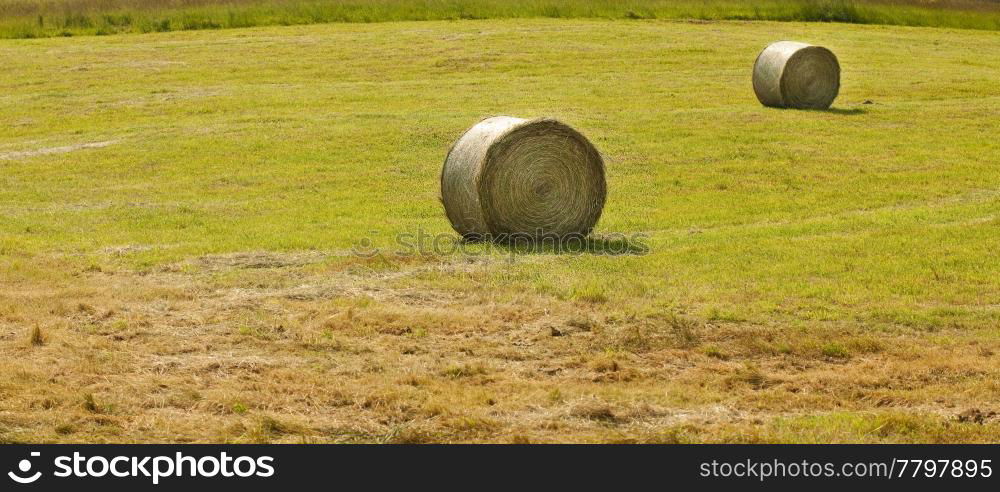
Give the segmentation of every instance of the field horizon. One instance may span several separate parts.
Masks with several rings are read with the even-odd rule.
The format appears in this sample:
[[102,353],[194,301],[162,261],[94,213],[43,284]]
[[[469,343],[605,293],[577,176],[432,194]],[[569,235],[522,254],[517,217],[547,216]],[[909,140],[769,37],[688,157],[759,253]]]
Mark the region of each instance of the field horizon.
[[576,18],[637,20],[646,19],[666,19],[708,21],[723,20],[745,20],[847,23],[1000,30],[1000,2],[993,0],[625,0],[509,0],[501,3],[484,0],[0,0],[0,38],[14,39],[241,28],[258,26],[444,20],[472,20],[526,18]]
[[[224,442],[228,443],[615,442],[971,443],[1000,441],[1000,262],[995,261],[999,219],[1000,38],[988,31],[818,23],[641,20],[493,19],[291,26],[92,37],[0,40],[0,127],[0,287],[0,421],[0,442]],[[451,143],[479,119],[500,114],[522,117],[554,116],[580,130],[600,149],[607,165],[609,196],[590,248],[581,255],[474,244],[459,252],[400,250],[402,233],[456,239],[438,200],[440,168]],[[827,112],[762,108],[750,87],[751,66],[760,49],[780,38],[825,45],[837,54],[842,68],[841,94]],[[621,237],[639,237],[644,248],[606,255]]]

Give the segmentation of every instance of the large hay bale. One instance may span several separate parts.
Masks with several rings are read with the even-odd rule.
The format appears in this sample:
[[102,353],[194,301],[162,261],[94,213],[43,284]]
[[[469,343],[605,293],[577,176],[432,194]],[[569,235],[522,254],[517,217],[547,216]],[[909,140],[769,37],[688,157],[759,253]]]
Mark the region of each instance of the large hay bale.
[[793,41],[779,41],[768,46],[760,53],[755,62],[753,73],[753,86],[757,97],[764,106],[810,109],[825,109],[829,107],[838,94],[840,85],[840,68],[836,56],[826,48]]
[[528,120],[513,117],[499,116],[482,120],[459,138],[448,152],[441,175],[441,198],[450,221],[455,230],[468,239],[501,239],[513,236],[526,236],[534,238],[554,237],[558,238],[573,234],[587,235],[599,219],[606,197],[604,165],[601,155],[584,136],[569,126],[554,119],[544,118]]

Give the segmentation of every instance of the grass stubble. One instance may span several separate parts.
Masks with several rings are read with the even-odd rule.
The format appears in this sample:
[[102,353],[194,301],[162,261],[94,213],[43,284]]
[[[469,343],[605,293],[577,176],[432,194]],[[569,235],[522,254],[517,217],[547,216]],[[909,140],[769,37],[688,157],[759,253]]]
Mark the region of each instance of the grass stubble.
[[507,267],[505,260],[485,260],[477,265],[431,257],[342,260],[319,254],[242,253],[201,257],[139,274],[111,266],[99,272],[74,272],[70,290],[19,292],[23,307],[4,317],[44,323],[47,343],[5,343],[2,427],[4,442],[220,442],[243,443],[602,442],[663,443],[708,442],[991,442],[1000,437],[988,398],[996,391],[995,341],[951,326],[930,332],[898,326],[874,332],[866,326],[842,322],[813,322],[805,329],[730,320],[633,302],[612,304],[515,293],[496,295],[474,288],[441,291],[407,286],[403,279],[428,273],[486,275]]
[[[999,288],[995,253],[997,190],[997,39],[983,32],[822,24],[652,21],[495,20],[312,26],[0,42],[7,69],[0,74],[3,103],[0,167],[0,442],[997,442]],[[609,200],[597,232],[647,233],[649,255],[569,255],[395,255],[392,234],[403,231],[451,232],[435,197],[441,158],[470,120],[497,113],[555,115],[589,135],[608,160]],[[760,48],[777,37],[821,41],[839,54],[844,71],[842,93],[831,111],[784,111],[759,107],[749,86],[750,65]],[[384,253],[363,259],[349,253],[362,236]]]

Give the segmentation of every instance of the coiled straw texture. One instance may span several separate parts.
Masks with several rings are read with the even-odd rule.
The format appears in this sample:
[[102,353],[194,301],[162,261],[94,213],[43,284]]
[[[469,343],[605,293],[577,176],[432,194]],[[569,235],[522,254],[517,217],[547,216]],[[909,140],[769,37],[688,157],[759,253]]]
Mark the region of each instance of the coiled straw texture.
[[544,118],[528,120],[504,116],[487,118],[475,125],[456,141],[446,157],[441,176],[441,198],[450,222],[455,230],[466,238],[496,240],[517,236],[561,238],[571,234],[587,235],[600,217],[606,196],[604,163],[598,151],[584,136],[569,126],[554,119]]
[[793,41],[779,41],[770,45],[761,52],[755,61],[753,73],[753,84],[755,95],[764,106],[807,109],[827,109],[837,96],[840,88],[840,67],[836,56],[826,48]]

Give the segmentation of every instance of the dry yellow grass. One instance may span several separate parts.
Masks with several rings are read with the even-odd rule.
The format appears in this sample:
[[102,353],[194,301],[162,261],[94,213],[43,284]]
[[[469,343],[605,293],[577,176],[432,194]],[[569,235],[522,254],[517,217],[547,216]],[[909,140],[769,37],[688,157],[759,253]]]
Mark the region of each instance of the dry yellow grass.
[[967,331],[946,329],[932,333],[900,329],[875,337],[847,323],[813,324],[805,330],[706,320],[676,312],[661,312],[508,294],[494,296],[477,289],[438,292],[405,287],[405,278],[431,271],[504,269],[503,260],[473,264],[430,258],[348,259],[309,254],[250,253],[200,257],[141,274],[108,266],[68,272],[60,278],[20,285],[5,294],[0,359],[2,405],[0,440],[11,442],[746,442],[772,441],[959,442],[995,441],[1000,433],[995,417],[969,418],[1000,391],[1000,370],[988,362],[1000,347]]

